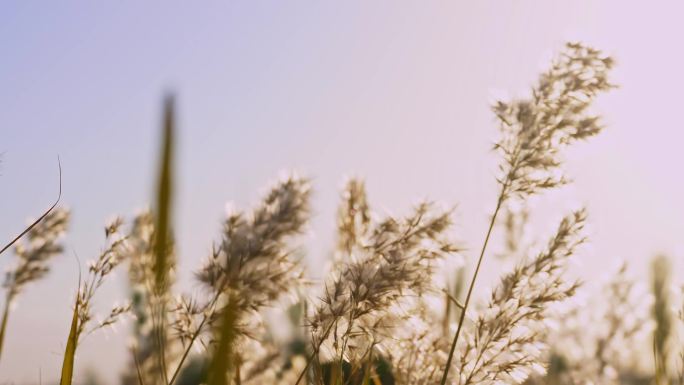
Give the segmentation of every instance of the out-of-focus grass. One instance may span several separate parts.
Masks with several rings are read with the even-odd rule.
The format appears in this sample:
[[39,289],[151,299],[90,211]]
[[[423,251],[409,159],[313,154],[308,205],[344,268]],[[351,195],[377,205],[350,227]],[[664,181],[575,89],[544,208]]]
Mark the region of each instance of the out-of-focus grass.
[[[371,385],[470,385],[507,383],[562,384],[672,383],[678,373],[673,365],[675,329],[669,260],[661,256],[653,260],[651,290],[654,301],[646,313],[625,265],[602,292],[604,302],[588,307],[575,294],[584,288],[565,274],[568,259],[574,256],[584,242],[585,209],[565,215],[547,242],[520,248],[525,230],[507,219],[507,257],[520,259],[494,286],[487,300],[474,305],[478,272],[487,259],[489,242],[496,242],[497,216],[513,202],[524,203],[532,196],[563,185],[561,150],[568,144],[594,136],[603,129],[599,117],[588,112],[595,96],[614,87],[606,78],[614,62],[592,47],[570,42],[539,80],[527,98],[498,102],[492,107],[501,127],[501,138],[494,147],[501,156],[498,196],[470,278],[462,264],[454,270],[447,261],[463,251],[454,240],[451,211],[431,202],[421,202],[408,215],[380,218],[372,212],[363,181],[351,178],[344,189],[337,220],[337,239],[328,279],[317,287],[306,278],[297,241],[309,223],[311,190],[308,179],[293,175],[280,179],[250,212],[229,212],[220,232],[221,237],[197,275],[202,291],[180,296],[173,292],[175,264],[173,221],[175,137],[175,105],[171,96],[164,100],[159,159],[153,210],[138,215],[131,223],[119,218],[105,228],[107,246],[88,270],[88,277],[79,281],[63,361],[60,385],[77,384],[79,337],[114,323],[131,308],[117,305],[100,324],[86,330],[93,319],[91,303],[97,289],[116,266],[128,263],[137,321],[131,363],[123,378],[124,385],[231,385],[254,384]],[[62,251],[55,239],[63,230],[65,218],[49,221],[59,199],[48,211],[0,250],[0,254],[14,245],[22,263],[10,275],[7,299],[0,329],[0,353],[7,325],[10,302],[24,283],[43,277],[47,270],[47,257]],[[286,341],[279,340],[263,315],[266,308],[289,308],[291,334]],[[651,341],[655,366],[647,369],[627,363],[646,342]],[[18,242],[24,236],[29,237],[34,253],[25,252]],[[444,288],[439,278],[447,265],[450,269]],[[44,221],[54,227],[52,231],[36,232]]]

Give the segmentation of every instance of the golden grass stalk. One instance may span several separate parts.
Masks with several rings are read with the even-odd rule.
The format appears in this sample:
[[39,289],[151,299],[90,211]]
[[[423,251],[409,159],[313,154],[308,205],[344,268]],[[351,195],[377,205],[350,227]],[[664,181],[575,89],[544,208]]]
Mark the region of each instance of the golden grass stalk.
[[167,97],[164,104],[161,157],[158,177],[155,218],[154,260],[152,270],[155,278],[154,282],[152,318],[153,328],[153,355],[158,363],[160,379],[163,384],[169,384],[166,360],[167,326],[167,304],[170,293],[171,278],[170,271],[174,264],[171,259],[172,227],[172,209],[173,187],[174,130],[175,126],[174,107],[173,97]]
[[[79,283],[76,295],[71,324],[63,361],[62,370],[61,385],[70,385],[72,380],[75,361],[75,354],[81,338],[86,332],[86,328],[92,319],[92,302],[97,291],[115,268],[120,265],[127,253],[127,238],[119,236],[116,226],[109,225],[105,230],[108,245],[95,261],[90,264],[88,278],[82,280],[79,272]],[[87,332],[87,334],[116,322],[121,315],[127,311],[128,305],[114,307],[105,320]]]
[[651,267],[651,287],[654,298],[652,310],[652,316],[655,322],[655,329],[653,333],[653,352],[655,368],[655,381],[657,385],[670,383],[668,366],[669,360],[669,344],[672,327],[672,319],[669,288],[670,286],[670,276],[671,264],[667,257],[660,255],[653,259]]
[[79,276],[79,289],[75,300],[71,324],[64,355],[60,380],[60,385],[72,385],[75,360],[75,356],[79,337],[79,317],[80,313],[79,310],[80,280]]
[[[217,342],[210,363],[208,373],[208,385],[227,385],[231,383],[231,373],[235,368],[234,344],[238,335],[237,326],[238,309],[235,298],[229,298],[227,304],[220,313],[220,324],[216,329],[214,338]],[[236,383],[239,383],[240,377],[239,371],[236,370]]]

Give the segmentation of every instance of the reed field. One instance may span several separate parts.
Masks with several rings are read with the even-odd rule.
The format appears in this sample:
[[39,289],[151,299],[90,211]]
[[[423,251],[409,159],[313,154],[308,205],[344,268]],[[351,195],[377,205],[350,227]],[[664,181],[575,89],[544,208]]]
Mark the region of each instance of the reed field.
[[[533,232],[526,224],[536,213],[528,201],[572,182],[564,166],[565,147],[582,145],[609,129],[592,106],[605,93],[622,92],[611,76],[616,62],[599,49],[575,41],[560,47],[528,90],[509,90],[519,97],[493,102],[490,110],[499,130],[493,148],[481,148],[497,161],[498,173],[490,182],[497,187],[496,201],[492,201],[480,245],[458,233],[470,218],[453,215],[459,202],[423,201],[411,207],[395,207],[399,215],[381,215],[380,203],[368,199],[363,177],[348,178],[339,194],[335,240],[323,280],[315,279],[307,268],[302,237],[310,228],[317,181],[294,172],[281,175],[251,207],[232,208],[216,231],[210,253],[193,272],[199,290],[184,292],[177,287],[176,225],[173,220],[177,185],[184,183],[177,173],[178,126],[173,95],[165,98],[157,164],[147,165],[155,171],[155,194],[148,210],[120,215],[105,224],[100,255],[79,257],[84,261],[71,300],[71,323],[63,325],[60,385],[85,384],[78,353],[87,336],[122,323],[114,337],[128,340],[128,363],[111,383],[127,385],[253,384],[324,385],[655,384],[684,384],[684,307],[681,282],[676,282],[671,259],[665,255],[651,256],[650,272],[638,272],[625,263],[594,291],[567,271],[575,259],[592,258],[585,245],[592,242],[585,228],[592,218],[591,210],[557,211],[555,226]],[[65,254],[64,239],[69,236],[70,212],[56,196],[56,203],[19,235],[4,234],[10,241],[2,249],[0,262],[6,269],[0,331],[0,361],[14,353],[2,342],[14,332],[13,313],[31,309],[13,307],[36,281],[48,280],[57,256]],[[97,291],[116,271],[128,278],[127,302],[103,305]],[[490,287],[481,282],[481,267],[504,262],[507,269]],[[288,330],[286,339],[273,337],[276,328]],[[106,315],[95,312],[95,304],[111,307]],[[264,315],[276,311],[278,322]],[[636,279],[648,275],[648,286]]]

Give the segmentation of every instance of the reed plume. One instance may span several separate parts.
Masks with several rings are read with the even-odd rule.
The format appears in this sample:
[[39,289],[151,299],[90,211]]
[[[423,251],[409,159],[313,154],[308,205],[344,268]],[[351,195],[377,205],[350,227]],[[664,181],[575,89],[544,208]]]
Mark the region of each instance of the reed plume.
[[216,296],[234,292],[237,297],[237,311],[240,315],[239,319],[256,312],[304,283],[302,265],[295,255],[295,250],[287,245],[291,237],[301,234],[310,217],[309,203],[310,197],[310,189],[308,180],[293,176],[284,179],[271,189],[261,204],[249,216],[239,212],[230,213],[224,223],[222,240],[197,275],[198,279]]
[[445,385],[476,281],[498,213],[504,203],[514,197],[523,201],[530,196],[567,183],[560,169],[562,162],[560,152],[563,147],[598,134],[602,129],[598,116],[589,114],[588,109],[597,95],[614,87],[607,79],[608,73],[614,64],[612,59],[603,55],[600,51],[578,43],[568,43],[549,69],[541,75],[529,98],[495,103],[492,109],[500,123],[501,138],[494,147],[502,157],[497,180],[500,188],[497,201],[469,287],[464,304],[465,311],[461,314],[440,385]]
[[[224,222],[221,242],[213,249],[212,254],[197,274],[198,279],[210,293],[210,300],[192,306],[184,305],[179,307],[183,321],[175,324],[176,330],[187,342],[179,362],[170,382],[175,380],[193,345],[205,331],[214,330],[214,342],[221,341],[222,333],[228,333],[222,337],[229,339],[229,345],[241,343],[245,337],[255,337],[254,329],[250,331],[247,326],[258,327],[254,323],[260,310],[286,295],[291,294],[305,283],[301,262],[296,256],[296,249],[288,245],[292,238],[302,233],[310,217],[310,187],[309,180],[292,175],[282,179],[273,187],[260,204],[249,215],[239,212],[232,212]],[[237,353],[229,364],[233,368],[244,359]],[[221,351],[230,348],[220,343]],[[230,318],[225,312],[230,309]]]
[[629,275],[627,263],[623,263],[610,280],[599,288],[600,295],[594,295],[585,301],[576,301],[573,305],[554,318],[558,325],[548,338],[551,348],[549,372],[543,383],[556,384],[619,384],[623,379],[619,376],[629,367],[635,367],[633,360],[640,360],[633,351],[624,347],[643,345],[652,325],[648,311],[650,301],[646,289],[640,285]]
[[63,246],[58,242],[66,231],[70,216],[70,212],[62,207],[55,210],[51,209],[39,221],[35,221],[27,233],[25,242],[17,241],[14,245],[14,253],[17,259],[14,265],[6,272],[3,287],[5,291],[5,299],[2,318],[0,326],[0,356],[1,358],[4,339],[12,303],[21,292],[30,284],[45,277],[50,271],[49,263],[56,256],[63,252]]
[[356,369],[376,348],[380,350],[400,323],[409,318],[410,313],[401,308],[407,301],[436,290],[433,284],[434,269],[439,260],[456,251],[458,247],[445,235],[451,224],[450,211],[440,210],[430,203],[420,203],[408,217],[401,219],[390,217],[371,226],[364,190],[360,181],[352,180],[347,184],[338,218],[338,253],[345,254],[335,265],[332,278],[325,286],[323,297],[308,320],[312,336],[312,359],[334,361],[339,372],[346,361]]
[[351,255],[355,248],[359,247],[364,238],[368,236],[371,223],[371,217],[364,180],[353,178],[348,180],[343,191],[342,202],[338,208],[337,223],[337,234],[338,240],[337,251],[342,259]]
[[[636,288],[623,267],[605,289],[606,299],[590,312],[570,300],[581,286],[566,277],[567,262],[585,241],[583,229],[587,214],[582,209],[563,218],[549,241],[537,249],[527,244],[528,198],[569,182],[563,171],[563,148],[602,132],[600,118],[589,111],[597,95],[614,87],[607,79],[614,61],[589,46],[570,42],[540,77],[527,97],[493,104],[501,134],[493,149],[501,158],[497,178],[499,194],[471,279],[465,280],[463,266],[449,265],[459,251],[452,235],[452,212],[428,201],[417,204],[407,215],[379,218],[371,209],[363,180],[348,179],[338,209],[332,266],[316,302],[301,292],[312,283],[305,278],[301,250],[296,243],[310,221],[310,180],[293,175],[280,179],[251,211],[230,211],[208,258],[195,275],[201,287],[200,293],[173,295],[177,252],[173,234],[174,107],[171,97],[165,101],[160,165],[153,208],[138,213],[130,223],[117,217],[105,227],[106,247],[79,282],[62,369],[61,385],[72,385],[77,348],[87,333],[112,325],[129,312],[134,316],[130,371],[123,376],[125,385],[184,385],[186,380],[213,385],[288,384],[343,385],[473,385],[534,383],[565,384],[615,384],[625,379],[626,345],[636,345],[652,323],[656,325],[653,341],[657,383],[669,382],[672,324],[666,265],[654,262],[653,294],[655,298],[650,321],[647,308],[634,302]],[[1,349],[9,304],[26,284],[45,275],[49,258],[62,251],[57,241],[69,215],[57,210],[32,226],[27,242],[16,247],[19,262],[6,279],[7,300],[0,340]],[[503,276],[487,298],[472,306],[474,287],[498,216],[506,209],[504,251],[496,256],[518,263]],[[92,308],[96,294],[113,270],[128,261],[131,304],[115,306],[96,324]],[[299,298],[300,312],[291,326],[298,327],[296,341],[286,348],[275,336],[264,310],[287,298]],[[440,270],[457,273],[445,278]],[[596,331],[586,332],[586,325],[595,326]]]
[[453,381],[461,385],[505,383],[522,383],[533,372],[543,372],[544,368],[541,364],[544,352],[545,327],[544,323],[554,305],[572,297],[578,286],[576,282],[568,282],[564,277],[568,258],[575,254],[577,247],[583,243],[585,239],[582,234],[585,218],[585,211],[577,211],[562,220],[555,235],[550,240],[546,249],[530,261],[524,262],[504,277],[492,293],[488,304],[477,316],[472,330],[466,333],[463,345],[458,348],[462,358],[456,363],[459,375]]

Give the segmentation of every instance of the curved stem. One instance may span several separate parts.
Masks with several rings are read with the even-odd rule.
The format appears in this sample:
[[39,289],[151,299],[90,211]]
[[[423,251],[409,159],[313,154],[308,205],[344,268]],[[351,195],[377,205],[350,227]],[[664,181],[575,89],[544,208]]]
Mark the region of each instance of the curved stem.
[[48,216],[57,205],[61,199],[62,191],[62,174],[61,163],[58,156],[59,180],[59,190],[57,198],[50,208],[44,212],[41,216],[26,228],[17,236],[4,246],[0,250],[0,255],[4,252],[14,244],[21,238],[30,231],[44,219]]

